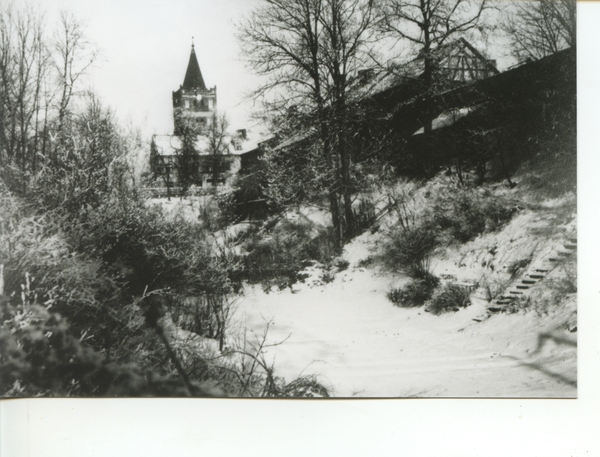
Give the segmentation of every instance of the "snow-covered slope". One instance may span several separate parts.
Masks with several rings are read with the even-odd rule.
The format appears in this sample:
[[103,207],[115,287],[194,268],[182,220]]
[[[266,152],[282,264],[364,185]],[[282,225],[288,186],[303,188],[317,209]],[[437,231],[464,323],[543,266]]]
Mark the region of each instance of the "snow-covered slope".
[[339,274],[333,283],[303,290],[265,293],[256,287],[250,290],[239,309],[247,328],[260,335],[267,321],[271,322],[268,339],[272,344],[287,339],[283,344],[268,349],[267,359],[275,361],[276,374],[290,380],[300,375],[317,374],[322,382],[330,387],[334,396],[385,397],[423,396],[428,397],[571,397],[576,396],[576,333],[569,333],[564,326],[576,309],[573,301],[543,319],[534,313],[505,315],[496,315],[480,323],[472,320],[484,311],[484,302],[476,299],[472,306],[456,313],[439,316],[430,315],[421,308],[404,309],[392,306],[384,293],[402,279],[358,269]]
[[[538,265],[559,248],[565,237],[576,236],[573,197],[559,202],[548,202],[525,208],[502,230],[484,234],[469,243],[438,252],[432,263],[434,273],[481,285],[472,295],[472,305],[458,312],[436,316],[429,314],[422,308],[396,308],[385,296],[389,290],[408,280],[374,265],[364,268],[365,260],[382,248],[382,233],[365,233],[346,246],[344,257],[351,264],[348,270],[337,273],[334,282],[325,284],[309,279],[290,290],[266,294],[258,287],[250,288],[239,307],[238,316],[251,334],[262,335],[266,322],[270,322],[268,339],[271,343],[286,342],[268,349],[267,359],[275,362],[276,374],[289,381],[300,375],[316,374],[323,383],[331,388],[335,397],[575,397],[577,374],[576,294],[572,294],[560,304],[511,314],[487,314],[488,301],[483,290],[484,284],[507,288],[521,273],[513,266],[526,258],[529,266]],[[541,283],[535,287],[543,292],[547,284]]]

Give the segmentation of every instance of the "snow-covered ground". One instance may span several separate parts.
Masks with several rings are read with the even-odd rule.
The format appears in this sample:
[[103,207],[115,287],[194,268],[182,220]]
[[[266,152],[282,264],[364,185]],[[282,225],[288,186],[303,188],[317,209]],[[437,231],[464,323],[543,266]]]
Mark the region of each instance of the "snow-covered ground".
[[[299,376],[315,374],[337,397],[575,397],[577,393],[577,332],[570,332],[576,325],[576,297],[543,317],[533,310],[526,313],[494,315],[479,322],[486,313],[486,302],[473,293],[471,306],[458,312],[435,316],[424,311],[423,307],[407,309],[394,306],[385,295],[389,290],[402,284],[406,279],[376,266],[360,267],[361,263],[381,248],[386,228],[396,224],[393,214],[380,219],[381,231],[374,233],[365,233],[346,246],[343,258],[351,264],[347,270],[335,274],[335,280],[327,284],[314,280],[324,273],[317,266],[309,268],[314,276],[288,290],[266,293],[259,287],[247,287],[245,296],[237,305],[233,321],[249,340],[261,338],[268,323],[268,343],[284,343],[267,348],[266,358],[275,364],[275,373],[289,382]],[[576,237],[575,196],[568,196],[560,200],[543,202],[521,212],[501,231],[488,231],[469,243],[439,252],[432,263],[433,272],[439,276],[448,275],[461,282],[479,282],[506,287],[511,282],[510,266],[525,259],[530,267],[538,267],[571,237]],[[174,199],[170,202],[156,200],[168,211],[195,220],[202,206],[211,202],[200,199]],[[300,208],[285,215],[287,221],[322,226],[328,223],[326,212],[315,208]],[[498,197],[514,198],[514,191],[500,188],[494,190]],[[414,205],[424,205],[423,195],[429,188],[424,188],[415,195]],[[217,233],[214,239],[224,239],[240,227],[234,226],[225,233]]]
[[[385,295],[391,288],[400,286],[406,279],[375,266],[360,268],[361,263],[382,246],[383,234],[366,232],[345,247],[344,258],[351,264],[347,270],[337,273],[333,282],[327,284],[309,279],[289,290],[264,293],[259,287],[249,288],[238,309],[238,319],[258,338],[270,321],[268,339],[270,343],[286,342],[268,349],[267,359],[275,362],[275,373],[289,381],[301,375],[315,374],[338,397],[577,397],[577,333],[573,331],[577,321],[576,296],[547,315],[531,310],[526,313],[494,315],[479,322],[486,314],[487,302],[478,297],[481,291],[472,293],[472,305],[458,312],[435,316],[424,311],[423,307],[407,309],[394,306]],[[557,221],[557,215],[565,213],[563,209],[545,208],[535,211],[524,211],[500,231],[487,233],[464,245],[439,254],[431,263],[435,275],[449,274],[460,281],[477,282],[485,278],[488,284],[508,284],[511,280],[506,268],[517,260],[529,259],[531,266],[539,264],[560,247],[566,237],[575,236],[575,216]]]
[[400,279],[366,270],[356,269],[338,274],[333,283],[291,291],[265,293],[259,288],[252,288],[238,308],[238,318],[244,322],[250,339],[252,331],[259,337],[269,321],[268,341],[274,343],[286,340],[283,344],[268,348],[267,359],[275,362],[276,374],[289,381],[300,375],[316,374],[331,389],[334,396],[353,397],[576,397],[576,333],[569,333],[564,324],[574,315],[575,303],[567,305],[550,316],[541,318],[534,313],[493,316],[482,322],[472,320],[484,313],[484,303],[476,299],[473,305],[461,311],[434,317],[420,308],[404,309],[393,306],[384,293],[397,283]]

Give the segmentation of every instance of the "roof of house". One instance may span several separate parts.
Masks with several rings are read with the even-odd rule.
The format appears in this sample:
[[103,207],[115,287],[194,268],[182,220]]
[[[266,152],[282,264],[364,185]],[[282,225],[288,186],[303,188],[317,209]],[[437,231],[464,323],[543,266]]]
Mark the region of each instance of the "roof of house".
[[[461,108],[455,109],[450,109],[443,112],[437,117],[432,121],[432,130],[435,130],[451,126],[457,121],[462,118],[466,116],[475,110],[475,107],[465,107]],[[413,133],[413,136],[419,135],[424,133],[424,127],[420,127],[417,131]]]
[[[229,145],[229,151],[227,155],[236,156],[244,154],[254,150],[258,149],[260,144],[270,138],[265,138],[256,132],[248,131],[245,139],[241,141],[241,149],[236,150],[233,143],[237,136],[235,135],[226,135],[225,140]],[[153,138],[157,153],[162,156],[170,156],[177,155],[177,151],[181,149],[182,145],[180,137],[173,135],[154,135]],[[193,145],[200,155],[208,155],[209,143],[208,137],[203,135],[197,135]]]
[[195,89],[199,89],[204,91],[208,90],[203,79],[202,75],[196,55],[193,43],[192,47],[189,61],[183,84],[183,88],[187,90]]
[[[418,81],[422,76],[425,69],[425,61],[423,56],[418,56],[411,61],[404,63],[392,62],[388,68],[367,71],[359,74],[356,80],[359,93],[368,96],[378,94],[390,89],[405,86],[409,83]],[[432,57],[439,60],[442,67],[447,64],[448,59],[466,51],[481,62],[489,72],[490,76],[500,73],[495,65],[493,60],[488,59],[483,55],[465,39],[462,37],[454,41],[440,46],[431,52]]]
[[[152,139],[153,142],[159,155],[164,156],[169,156],[176,155],[177,151],[181,149],[182,145],[180,137],[173,135],[154,135]],[[195,150],[202,151],[208,149],[208,142],[206,137],[198,135],[194,143]]]

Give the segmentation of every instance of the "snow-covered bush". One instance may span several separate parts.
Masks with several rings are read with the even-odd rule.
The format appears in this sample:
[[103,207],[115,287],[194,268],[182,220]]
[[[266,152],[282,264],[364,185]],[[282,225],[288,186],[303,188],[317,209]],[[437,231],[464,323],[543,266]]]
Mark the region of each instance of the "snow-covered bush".
[[298,224],[287,221],[284,225],[278,225],[268,235],[263,232],[259,232],[244,244],[246,254],[242,257],[244,269],[242,273],[243,278],[253,282],[262,282],[266,290],[270,290],[272,285],[276,285],[280,290],[293,285],[298,279],[298,273],[305,267],[308,261],[317,261],[323,264],[329,264],[337,253],[331,230],[326,228],[317,229],[311,225]]
[[415,280],[402,287],[391,289],[387,294],[388,299],[397,306],[402,307],[415,307],[422,306],[426,301],[430,299],[436,287],[439,283],[439,279],[431,274],[426,280]]
[[431,208],[432,220],[433,225],[452,239],[464,243],[473,239],[485,231],[494,231],[499,229],[502,225],[510,220],[515,212],[516,208],[500,202],[490,197],[485,196],[474,190],[460,189],[449,186],[435,198]]
[[456,284],[449,283],[438,289],[425,309],[435,315],[437,315],[449,312],[454,312],[471,305],[469,290]]
[[391,266],[394,270],[402,272],[408,276],[415,279],[427,279],[430,275],[430,256],[437,244],[437,237],[435,231],[430,227],[426,225],[417,225],[409,228],[399,227],[390,232],[387,240],[385,252],[383,255],[385,262]]

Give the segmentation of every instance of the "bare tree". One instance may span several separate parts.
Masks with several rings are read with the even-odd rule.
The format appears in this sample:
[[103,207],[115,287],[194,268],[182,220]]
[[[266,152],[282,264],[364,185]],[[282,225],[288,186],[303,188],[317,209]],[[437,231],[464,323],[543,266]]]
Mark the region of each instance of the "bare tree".
[[225,167],[225,161],[222,156],[229,153],[229,145],[227,141],[228,135],[229,122],[227,117],[224,113],[220,114],[215,111],[212,114],[206,133],[208,144],[206,151],[209,155],[208,161],[212,170],[212,178],[214,188],[218,185],[219,174],[223,172]]
[[[176,151],[177,160],[174,164],[177,171],[177,182],[180,187],[180,197],[182,198],[185,192],[198,181],[200,159],[199,158],[199,152],[196,146],[197,139],[201,128],[194,118],[188,117],[182,108],[176,108],[174,111],[175,124],[177,128],[176,132],[177,136],[181,142],[181,146]],[[169,172],[166,179],[170,180]],[[170,183],[167,182],[167,188]]]
[[[2,177],[11,189],[24,193],[32,176],[59,156],[56,149],[48,154],[49,137],[56,136],[52,130],[62,131],[74,91],[76,83],[87,70],[97,55],[95,48],[85,39],[82,27],[72,13],[61,12],[60,30],[55,32],[53,40],[46,35],[43,15],[31,5],[18,6],[4,2],[0,6],[0,166]],[[58,123],[54,121],[58,113]]]
[[[438,52],[441,47],[451,41],[473,31],[482,29],[482,15],[491,6],[487,0],[474,1],[470,0],[382,0],[380,4],[381,19],[378,24],[379,30],[384,34],[395,39],[405,47],[409,47],[413,50],[413,54],[423,60],[423,71],[421,77],[424,84],[424,91],[426,95],[431,95],[439,82],[436,78],[439,74],[437,66]],[[425,130],[427,135],[431,130],[431,118],[425,122]]]
[[229,153],[229,146],[227,141],[228,135],[229,121],[225,113],[219,113],[215,111],[210,118],[210,122],[206,130],[206,135],[208,142],[207,153],[214,155],[221,155]]
[[[314,133],[311,147],[326,166],[321,180],[323,192],[327,195],[338,248],[345,237],[350,236],[353,224],[352,201],[351,159],[346,142],[345,130],[351,96],[351,76],[367,65],[367,56],[375,18],[373,0],[267,0],[265,5],[254,12],[249,19],[239,25],[239,40],[249,65],[257,74],[266,76],[267,80],[253,95],[264,100],[267,109],[278,114],[289,112],[291,106],[295,106],[296,120],[301,120],[306,132]],[[306,175],[315,181],[315,174],[308,171]]]
[[536,1],[512,2],[506,7],[503,27],[512,43],[513,52],[522,60],[531,59],[536,60],[545,56],[550,55],[568,47],[574,47],[576,43],[576,0],[540,0]]
[[61,132],[70,102],[75,90],[75,85],[86,73],[89,68],[95,61],[98,56],[98,51],[95,46],[88,41],[82,24],[73,13],[63,10],[60,14],[60,24],[54,35],[52,42],[53,60],[59,87],[58,110],[58,131]]
[[37,155],[39,118],[43,103],[42,90],[44,81],[48,73],[48,56],[44,42],[44,23],[41,15],[29,6],[18,9],[9,4],[0,6],[0,164],[3,171],[3,177],[8,180],[12,188],[24,192],[27,185],[27,176],[35,167]]

